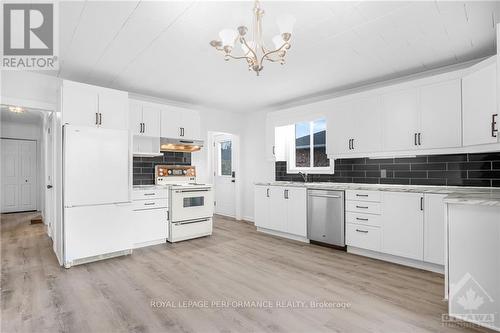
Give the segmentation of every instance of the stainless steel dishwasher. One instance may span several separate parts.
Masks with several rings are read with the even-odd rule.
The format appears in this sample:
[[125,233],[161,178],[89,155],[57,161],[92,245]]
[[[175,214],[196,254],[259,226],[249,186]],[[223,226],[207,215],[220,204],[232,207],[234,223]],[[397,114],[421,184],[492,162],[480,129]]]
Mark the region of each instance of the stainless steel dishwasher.
[[321,189],[308,189],[308,203],[307,207],[308,213],[308,217],[307,222],[308,228],[307,232],[309,240],[313,243],[318,243],[345,250],[345,210],[344,191]]

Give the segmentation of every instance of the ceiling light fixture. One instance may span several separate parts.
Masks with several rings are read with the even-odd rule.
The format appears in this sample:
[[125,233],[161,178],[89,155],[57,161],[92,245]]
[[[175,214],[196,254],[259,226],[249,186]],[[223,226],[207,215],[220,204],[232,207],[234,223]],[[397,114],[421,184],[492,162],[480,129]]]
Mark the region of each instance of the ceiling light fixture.
[[10,112],[18,113],[22,113],[26,111],[21,107],[17,106],[16,106],[9,106],[8,109]]
[[[253,11],[254,15],[252,36],[252,40],[248,41],[246,39],[248,28],[245,26],[238,26],[237,31],[230,29],[224,29],[219,32],[220,40],[214,40],[209,43],[217,50],[223,52],[225,60],[234,59],[246,59],[249,71],[254,70],[258,76],[263,67],[264,60],[272,62],[278,62],[283,65],[285,62],[285,56],[290,47],[290,41],[294,25],[296,20],[292,15],[288,14],[281,15],[277,19],[277,24],[281,34],[272,38],[275,49],[268,49],[264,44],[262,33],[262,19],[265,11],[260,6],[260,2],[256,0]],[[235,42],[239,42],[242,50],[242,55],[233,55]]]

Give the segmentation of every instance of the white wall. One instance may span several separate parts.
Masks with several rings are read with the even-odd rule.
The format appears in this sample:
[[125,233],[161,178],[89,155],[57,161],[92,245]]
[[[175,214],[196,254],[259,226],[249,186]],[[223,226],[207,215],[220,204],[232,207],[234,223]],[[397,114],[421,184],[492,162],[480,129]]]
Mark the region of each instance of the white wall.
[[1,121],[0,136],[3,138],[17,139],[32,140],[36,140],[36,158],[37,164],[36,168],[37,172],[37,182],[36,186],[37,190],[36,203],[37,210],[41,210],[44,204],[43,175],[44,170],[42,160],[42,146],[43,148],[42,135],[43,128],[42,125],[42,119],[41,117],[39,123],[22,123]]

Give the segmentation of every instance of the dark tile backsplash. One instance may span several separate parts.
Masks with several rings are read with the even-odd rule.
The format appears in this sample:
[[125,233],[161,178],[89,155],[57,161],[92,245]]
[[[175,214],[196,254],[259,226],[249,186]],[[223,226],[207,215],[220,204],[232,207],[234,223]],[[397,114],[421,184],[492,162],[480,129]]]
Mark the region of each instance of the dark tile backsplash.
[[[406,158],[393,158],[375,159],[363,158],[341,159],[335,160],[335,174],[308,174],[308,181],[317,182],[336,182],[382,184],[429,185],[466,186],[495,187],[500,187],[500,152],[486,153],[418,156]],[[297,174],[288,174],[286,162],[276,162],[276,181],[303,181],[302,177]],[[383,169],[386,173],[386,178],[380,176]]]
[[133,185],[149,185],[154,184],[155,166],[159,164],[164,165],[191,165],[191,153],[175,152],[163,152],[163,156],[151,157],[133,157]]

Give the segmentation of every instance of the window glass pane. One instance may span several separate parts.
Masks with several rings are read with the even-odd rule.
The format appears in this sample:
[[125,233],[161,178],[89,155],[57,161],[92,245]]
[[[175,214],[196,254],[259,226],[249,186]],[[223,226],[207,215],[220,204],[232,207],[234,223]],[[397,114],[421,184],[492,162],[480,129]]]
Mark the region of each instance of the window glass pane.
[[304,122],[302,123],[295,123],[295,146],[296,150],[295,155],[296,167],[311,167],[310,156],[310,122]]
[[313,122],[313,130],[314,134],[313,139],[313,146],[314,150],[313,154],[314,158],[314,167],[329,167],[329,160],[326,153],[326,119],[321,119]]
[[220,175],[227,176],[231,176],[232,168],[231,149],[232,151],[231,142],[232,141],[224,141],[220,143]]

